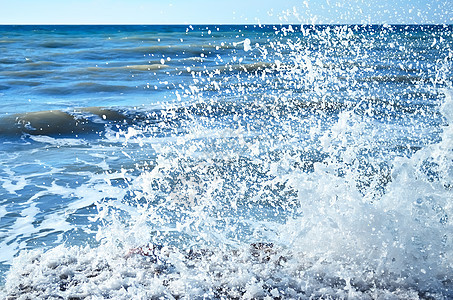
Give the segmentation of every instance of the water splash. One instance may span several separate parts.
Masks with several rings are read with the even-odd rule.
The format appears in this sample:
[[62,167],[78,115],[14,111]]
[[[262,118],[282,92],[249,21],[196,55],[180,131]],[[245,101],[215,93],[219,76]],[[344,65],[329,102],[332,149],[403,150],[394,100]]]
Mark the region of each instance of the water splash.
[[[142,122],[120,127],[106,127],[104,137],[110,143],[118,145],[130,164],[118,170],[107,170],[91,180],[78,192],[93,196],[98,213],[89,220],[100,225],[96,231],[97,245],[82,247],[63,244],[48,251],[24,251],[15,259],[4,290],[10,295],[51,296],[56,290],[65,297],[117,297],[256,298],[321,297],[344,298],[447,298],[452,296],[452,191],[452,141],[451,32],[428,27],[413,29],[361,26],[292,26],[274,29],[277,38],[261,45],[248,38],[243,43],[244,57],[216,57],[225,66],[187,70],[193,76],[175,95],[175,101],[156,113],[153,122]],[[426,31],[443,36],[445,48],[437,48],[422,34]],[[441,58],[434,58],[429,51],[415,51],[420,46],[442,54]],[[425,65],[421,56],[431,61]]]

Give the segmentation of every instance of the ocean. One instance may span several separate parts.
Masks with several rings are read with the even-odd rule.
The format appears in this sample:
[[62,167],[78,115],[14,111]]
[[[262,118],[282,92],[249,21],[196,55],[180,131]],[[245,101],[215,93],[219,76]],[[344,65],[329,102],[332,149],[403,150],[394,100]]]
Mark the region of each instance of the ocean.
[[14,299],[453,299],[453,25],[312,25],[74,26],[0,26],[0,297]]

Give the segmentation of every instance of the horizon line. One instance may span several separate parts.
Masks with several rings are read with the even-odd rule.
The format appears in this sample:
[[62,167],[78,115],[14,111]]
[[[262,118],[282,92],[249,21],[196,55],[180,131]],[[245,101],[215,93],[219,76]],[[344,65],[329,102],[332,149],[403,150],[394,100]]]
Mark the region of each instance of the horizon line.
[[420,26],[424,25],[445,26],[452,26],[453,23],[320,23],[316,24],[288,23],[221,23],[217,24],[211,23],[151,23],[145,23],[0,23],[0,26],[290,26],[346,26],[382,26],[386,25],[393,26]]

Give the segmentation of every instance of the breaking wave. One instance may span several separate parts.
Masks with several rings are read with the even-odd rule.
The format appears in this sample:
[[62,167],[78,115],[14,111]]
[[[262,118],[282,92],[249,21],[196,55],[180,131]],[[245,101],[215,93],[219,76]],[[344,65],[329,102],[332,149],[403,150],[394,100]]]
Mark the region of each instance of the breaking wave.
[[[453,297],[452,191],[453,185],[453,99],[451,81],[451,27],[385,28],[344,26],[289,27],[271,32],[275,40],[255,42],[252,36],[229,44],[243,51],[223,63],[200,56],[196,66],[164,59],[165,69],[147,70],[155,64],[130,64],[132,71],[151,71],[173,82],[173,100],[151,109],[125,106],[74,108],[8,115],[0,118],[0,133],[14,151],[3,153],[2,187],[9,196],[26,194],[19,203],[7,203],[0,215],[8,219],[9,237],[2,242],[5,260],[13,258],[2,292],[6,297],[93,299],[101,298],[251,299],[255,298],[346,299],[448,299]],[[432,41],[407,37],[427,33],[443,38],[444,47],[438,49],[440,57],[432,57]],[[37,241],[49,242],[49,247],[34,246]]]

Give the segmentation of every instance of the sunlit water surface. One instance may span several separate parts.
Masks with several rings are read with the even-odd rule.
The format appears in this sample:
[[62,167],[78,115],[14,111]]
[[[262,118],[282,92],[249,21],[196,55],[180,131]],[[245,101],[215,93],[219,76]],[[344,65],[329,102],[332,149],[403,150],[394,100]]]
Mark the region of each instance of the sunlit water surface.
[[0,251],[2,296],[57,299],[108,298],[273,298],[444,299],[453,298],[453,153],[452,26],[36,26],[0,26]]

